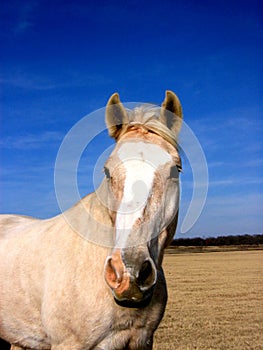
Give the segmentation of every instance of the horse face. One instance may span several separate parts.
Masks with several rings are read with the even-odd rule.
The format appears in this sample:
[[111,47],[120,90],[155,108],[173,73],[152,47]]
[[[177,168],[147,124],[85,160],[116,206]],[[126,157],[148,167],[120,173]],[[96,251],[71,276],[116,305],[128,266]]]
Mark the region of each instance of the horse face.
[[178,172],[179,156],[175,148],[159,136],[152,133],[143,132],[138,129],[129,132],[123,136],[105,165],[105,171],[109,210],[114,227],[115,235],[115,245],[111,255],[107,259],[105,266],[105,279],[112,290],[116,301],[122,305],[135,306],[143,305],[151,298],[157,278],[157,271],[160,267],[162,259],[164,247],[170,243],[175,232],[179,198],[179,185]]

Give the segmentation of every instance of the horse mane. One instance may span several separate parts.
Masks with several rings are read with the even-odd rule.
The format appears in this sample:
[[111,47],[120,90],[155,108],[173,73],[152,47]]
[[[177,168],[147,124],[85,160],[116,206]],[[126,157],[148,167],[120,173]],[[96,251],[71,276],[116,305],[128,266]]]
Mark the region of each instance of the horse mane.
[[132,110],[126,109],[128,113],[129,119],[129,123],[123,125],[122,129],[120,133],[119,138],[120,138],[126,133],[131,130],[135,128],[140,128],[156,134],[160,136],[178,150],[179,148],[177,141],[177,135],[173,132],[164,124],[160,120],[160,114],[161,108],[157,106],[149,104],[146,104],[141,106],[137,107]]

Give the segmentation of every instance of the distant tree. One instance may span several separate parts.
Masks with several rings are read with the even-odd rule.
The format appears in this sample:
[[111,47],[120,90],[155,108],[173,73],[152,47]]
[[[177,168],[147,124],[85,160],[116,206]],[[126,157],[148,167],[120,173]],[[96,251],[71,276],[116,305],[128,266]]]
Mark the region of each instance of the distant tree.
[[211,246],[234,245],[258,245],[263,244],[263,235],[260,234],[256,235],[251,235],[245,234],[247,235],[238,235],[234,236],[234,235],[225,236],[211,237],[204,239],[199,237],[189,238],[185,238],[174,239],[172,243],[172,246],[197,246],[201,247],[206,246]]

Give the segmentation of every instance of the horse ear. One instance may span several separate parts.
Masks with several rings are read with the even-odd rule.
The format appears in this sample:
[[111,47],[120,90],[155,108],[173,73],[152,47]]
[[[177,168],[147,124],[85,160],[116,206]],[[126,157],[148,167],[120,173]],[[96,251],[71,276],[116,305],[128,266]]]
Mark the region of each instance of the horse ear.
[[172,91],[168,90],[167,89],[165,99],[162,104],[162,108],[160,117],[160,121],[164,124],[172,131],[176,134],[178,134],[181,128],[182,120],[182,108],[180,102],[178,98]]
[[117,140],[117,139],[124,124],[128,124],[129,120],[129,118],[126,110],[120,100],[119,95],[118,93],[114,93],[109,99],[107,104],[106,107],[106,123],[109,133],[109,135]]

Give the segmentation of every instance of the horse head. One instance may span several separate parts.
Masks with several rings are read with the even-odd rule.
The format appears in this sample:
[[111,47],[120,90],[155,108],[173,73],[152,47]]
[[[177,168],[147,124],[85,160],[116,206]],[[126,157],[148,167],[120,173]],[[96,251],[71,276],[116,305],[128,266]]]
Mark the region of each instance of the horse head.
[[127,110],[120,101],[118,93],[113,94],[109,100],[106,109],[106,122],[110,136],[116,140],[116,145],[104,167],[105,173],[104,185],[107,196],[107,205],[114,230],[114,246],[111,253],[106,259],[104,271],[105,279],[113,294],[116,302],[122,306],[137,307],[145,305],[151,300],[160,270],[165,247],[170,244],[175,232],[178,214],[179,196],[179,172],[181,168],[181,163],[176,141],[182,122],[182,109],[178,98],[173,92],[167,91],[166,96],[161,108],[157,108],[151,105],[144,105],[133,110]]

